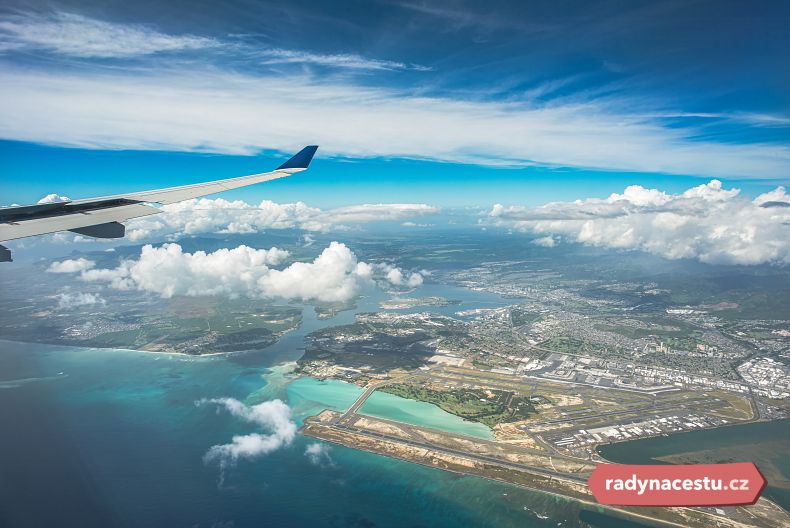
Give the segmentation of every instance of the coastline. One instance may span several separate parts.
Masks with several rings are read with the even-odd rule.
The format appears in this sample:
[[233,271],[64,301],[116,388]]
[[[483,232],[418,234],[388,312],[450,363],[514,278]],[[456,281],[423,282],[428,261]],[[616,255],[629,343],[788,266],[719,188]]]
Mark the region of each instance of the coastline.
[[[548,475],[536,468],[533,472],[530,468],[516,469],[506,461],[482,461],[445,450],[425,447],[411,447],[407,444],[377,435],[364,434],[359,429],[340,430],[330,427],[332,411],[326,411],[308,419],[300,430],[302,435],[349,448],[465,476],[470,476],[503,483],[579,503],[590,509],[610,512],[613,516],[637,519],[662,526],[703,528],[713,525],[736,528],[755,525],[724,517],[696,508],[655,508],[655,516],[630,508],[603,505],[595,501],[586,485],[586,478],[581,480]],[[773,513],[769,521],[764,515],[760,517],[763,523],[758,526],[783,526],[783,520],[775,517],[787,516],[786,511],[770,499],[762,498],[758,502],[763,512]],[[550,490],[552,486],[563,490]]]
[[203,354],[188,354],[183,352],[163,351],[139,349],[132,349],[117,347],[102,347],[88,346],[76,344],[69,344],[34,341],[21,341],[6,339],[0,339],[0,346],[3,343],[46,346],[95,351],[111,351],[132,352],[170,356],[174,356],[184,358],[208,358],[220,356],[231,356],[249,354],[260,350],[246,350],[223,352],[214,352]]

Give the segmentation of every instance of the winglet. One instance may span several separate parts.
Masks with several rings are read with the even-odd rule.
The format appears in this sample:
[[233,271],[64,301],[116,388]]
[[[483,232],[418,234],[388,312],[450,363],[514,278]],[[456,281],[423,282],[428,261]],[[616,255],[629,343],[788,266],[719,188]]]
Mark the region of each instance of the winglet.
[[306,147],[276,169],[276,170],[287,169],[306,169],[309,165],[314,155],[318,148],[318,146],[313,145]]

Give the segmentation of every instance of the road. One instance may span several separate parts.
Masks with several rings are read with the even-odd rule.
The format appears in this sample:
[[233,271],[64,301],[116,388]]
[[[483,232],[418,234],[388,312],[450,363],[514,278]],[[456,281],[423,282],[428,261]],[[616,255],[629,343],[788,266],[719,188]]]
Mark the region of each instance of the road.
[[364,403],[371,394],[379,387],[386,384],[387,383],[383,382],[370,384],[358,398],[349,408],[349,409],[336,420],[336,424],[348,421]]
[[356,413],[375,390],[386,385],[403,382],[408,379],[412,379],[423,376],[418,372],[417,374],[410,374],[394,377],[390,379],[370,383],[365,389],[364,391],[350,407],[348,410],[335,420],[334,419],[333,424],[339,424],[348,422]]

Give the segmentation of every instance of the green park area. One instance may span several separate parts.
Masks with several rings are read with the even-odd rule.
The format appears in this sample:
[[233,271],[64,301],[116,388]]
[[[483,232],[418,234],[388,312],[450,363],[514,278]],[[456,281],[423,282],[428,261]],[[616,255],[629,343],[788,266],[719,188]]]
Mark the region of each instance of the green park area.
[[529,398],[516,395],[508,391],[476,389],[457,389],[445,391],[434,390],[427,387],[408,384],[394,384],[385,386],[378,390],[405,398],[431,403],[450,413],[468,420],[479,422],[491,427],[501,423],[514,422],[524,420],[537,412]]

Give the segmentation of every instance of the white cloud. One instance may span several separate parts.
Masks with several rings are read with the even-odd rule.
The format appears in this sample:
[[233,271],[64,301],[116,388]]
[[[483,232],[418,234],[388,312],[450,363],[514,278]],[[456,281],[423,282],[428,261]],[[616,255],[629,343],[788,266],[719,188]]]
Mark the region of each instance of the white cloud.
[[363,288],[372,283],[373,273],[371,266],[363,262],[357,262],[356,256],[343,244],[333,241],[312,263],[296,262],[281,270],[274,270],[260,278],[258,285],[262,293],[268,297],[296,298],[304,300],[315,299],[332,302],[349,300],[358,294]]
[[195,199],[164,206],[162,214],[133,220],[127,224],[127,238],[133,241],[148,239],[153,236],[210,233],[251,233],[271,229],[299,228],[311,231],[324,231],[346,225],[379,221],[393,221],[438,213],[439,209],[425,204],[366,204],[323,210],[309,206],[302,202],[281,204],[266,200],[255,206],[240,200],[232,201],[217,199]]
[[46,15],[30,14],[7,17],[0,21],[0,42],[5,49],[17,49],[21,48],[44,49],[68,56],[86,58],[125,58],[164,52],[204,49],[220,45],[216,40],[189,35],[175,36],[162,33],[142,25],[112,23],[93,19],[70,13],[56,12]]
[[285,64],[289,63],[304,64],[312,64],[322,66],[363,70],[406,70],[427,71],[431,69],[424,66],[393,61],[366,58],[356,54],[320,54],[297,50],[279,49],[274,48],[259,51],[263,64]]
[[[133,219],[126,222],[126,241],[142,243],[146,242],[173,241],[182,236],[209,233],[243,234],[261,232],[272,229],[300,229],[312,232],[324,232],[346,230],[358,224],[380,221],[391,221],[428,216],[440,212],[440,208],[424,204],[363,204],[325,210],[309,206],[302,202],[280,204],[265,200],[256,205],[239,200],[231,201],[222,198],[204,199],[189,200],[164,206],[159,214]],[[118,242],[113,239],[97,239],[68,232],[59,232],[27,239],[27,244],[63,244],[86,243],[104,245]],[[308,233],[304,235],[305,247],[311,246],[316,240]]]
[[537,246],[546,247],[553,247],[556,245],[556,241],[554,237],[549,235],[544,237],[537,238],[531,242]]
[[763,194],[757,197],[754,201],[754,203],[762,207],[790,207],[790,197],[783,186],[779,186],[772,191]]
[[66,292],[56,295],[59,309],[70,309],[84,306],[105,305],[106,301],[98,294],[78,292],[79,293],[73,293]]
[[419,286],[423,283],[423,276],[418,272],[408,274],[404,274],[403,271],[398,268],[388,264],[378,264],[377,267],[379,269],[385,274],[385,278],[393,285],[398,286],[405,286],[411,288]]
[[63,261],[51,263],[46,272],[55,273],[75,273],[91,269],[95,266],[95,262],[84,258],[79,258],[75,259],[68,259]]
[[660,255],[670,259],[691,258],[710,263],[751,265],[765,263],[790,264],[790,198],[781,186],[752,200],[740,196],[738,189],[724,189],[720,181],[714,180],[676,195],[637,186],[629,186],[623,194],[613,194],[606,199],[590,199],[553,203],[535,208],[494,206],[489,214],[490,220],[498,225],[546,236],[561,235],[583,244],[620,249],[636,249]]
[[313,65],[352,70],[401,70],[430,71],[430,67],[395,61],[368,58],[352,53],[323,54],[300,50],[276,48],[258,48],[241,40],[221,40],[193,35],[172,35],[161,32],[148,25],[108,22],[66,12],[10,14],[0,21],[0,51],[25,50],[44,50],[61,55],[86,59],[120,59],[151,55],[156,53],[216,50],[258,64],[271,65],[286,64]]
[[425,204],[383,204],[363,204],[337,208],[326,211],[322,214],[321,220],[328,224],[363,223],[377,221],[396,221],[412,217],[435,214],[439,212],[439,208]]
[[220,249],[212,253],[203,252],[185,253],[179,244],[165,244],[160,247],[144,246],[138,260],[126,260],[114,269],[91,269],[82,272],[81,277],[84,281],[108,282],[114,289],[148,291],[167,298],[177,295],[193,296],[216,295],[312,300],[329,302],[350,300],[365,289],[374,285],[376,279],[387,280],[396,285],[413,287],[422,283],[422,277],[418,272],[407,275],[388,264],[370,264],[358,261],[353,252],[342,243],[333,242],[311,262],[294,262],[282,269],[272,268],[287,259],[288,252],[278,249],[255,249],[242,245],[232,249]]
[[202,399],[197,404],[215,404],[226,410],[236,417],[261,428],[265,433],[254,433],[233,436],[231,443],[215,445],[211,447],[204,457],[204,461],[208,463],[215,462],[222,468],[235,464],[240,458],[253,458],[265,455],[291,444],[296,434],[297,427],[291,418],[291,409],[279,399],[268,401],[252,406],[248,406],[233,398]]
[[263,276],[273,271],[268,266],[280,263],[288,256],[288,252],[277,248],[267,249],[254,249],[244,245],[231,249],[220,249],[212,253],[198,252],[185,254],[179,244],[166,244],[157,248],[150,245],[143,246],[139,260],[124,260],[117,268],[85,270],[80,277],[86,281],[109,282],[113,288],[124,290],[139,290],[157,293],[167,298],[177,295],[197,296],[204,295],[222,295],[237,296],[244,293],[257,291],[257,282]]
[[315,442],[308,445],[305,450],[305,456],[307,457],[311,464],[319,466],[330,465],[334,465],[330,455],[330,445]]
[[37,201],[37,204],[47,204],[52,203],[69,202],[70,198],[53,193],[49,194]]
[[492,165],[541,165],[750,178],[782,178],[790,167],[790,147],[773,143],[738,144],[699,139],[700,131],[691,127],[668,127],[660,119],[628,111],[628,103],[613,101],[540,103],[536,101],[508,102],[427,97],[399,90],[361,86],[349,80],[318,80],[306,74],[254,75],[197,66],[175,71],[171,65],[166,70],[152,66],[142,75],[134,71],[45,73],[8,67],[0,71],[0,138],[78,147],[110,149],[145,149],[253,154],[267,148],[288,151],[308,141],[321,145],[323,155],[404,157]]

